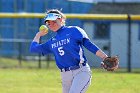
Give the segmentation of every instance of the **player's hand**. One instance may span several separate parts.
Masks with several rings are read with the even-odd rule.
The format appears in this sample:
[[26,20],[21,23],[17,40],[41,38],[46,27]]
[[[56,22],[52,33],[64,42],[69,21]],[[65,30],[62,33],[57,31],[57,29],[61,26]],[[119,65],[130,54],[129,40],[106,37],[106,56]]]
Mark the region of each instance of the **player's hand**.
[[45,28],[43,32],[43,30],[38,32],[36,35],[42,37],[40,36],[45,36],[48,32],[45,31]]

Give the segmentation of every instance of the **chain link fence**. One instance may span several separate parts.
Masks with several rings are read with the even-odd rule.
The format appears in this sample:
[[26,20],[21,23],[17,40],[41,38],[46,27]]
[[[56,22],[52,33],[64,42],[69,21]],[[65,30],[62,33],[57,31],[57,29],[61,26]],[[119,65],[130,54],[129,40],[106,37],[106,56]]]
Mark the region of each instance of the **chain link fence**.
[[34,68],[32,67],[41,68],[43,67],[48,68],[50,66],[50,62],[53,62],[54,60],[53,56],[51,54],[46,56],[42,56],[41,54],[36,54],[30,53],[30,49],[29,51],[31,40],[21,39],[0,39],[0,62],[1,60],[0,65],[0,67],[4,68],[13,67],[27,67]]

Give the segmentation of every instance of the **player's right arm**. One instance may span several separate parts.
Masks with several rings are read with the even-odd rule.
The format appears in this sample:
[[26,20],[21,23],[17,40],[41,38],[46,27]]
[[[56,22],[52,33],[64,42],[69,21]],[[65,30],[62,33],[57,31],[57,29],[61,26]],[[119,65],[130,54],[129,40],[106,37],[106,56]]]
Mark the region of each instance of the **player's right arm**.
[[50,47],[49,44],[50,40],[47,42],[43,44],[39,44],[40,38],[40,37],[45,35],[47,34],[42,31],[41,31],[37,33],[32,42],[30,46],[30,52],[39,53],[41,53],[46,54],[51,53]]
[[39,31],[34,38],[33,41],[39,43],[40,39],[40,37],[41,37],[47,34],[45,31]]

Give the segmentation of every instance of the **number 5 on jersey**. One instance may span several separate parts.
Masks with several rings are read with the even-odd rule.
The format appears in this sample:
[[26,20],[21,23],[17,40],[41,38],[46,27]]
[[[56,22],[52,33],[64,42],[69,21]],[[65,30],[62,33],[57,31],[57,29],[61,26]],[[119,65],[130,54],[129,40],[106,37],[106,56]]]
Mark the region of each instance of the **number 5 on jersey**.
[[64,52],[63,47],[59,47],[58,50],[59,53],[62,57],[64,54]]

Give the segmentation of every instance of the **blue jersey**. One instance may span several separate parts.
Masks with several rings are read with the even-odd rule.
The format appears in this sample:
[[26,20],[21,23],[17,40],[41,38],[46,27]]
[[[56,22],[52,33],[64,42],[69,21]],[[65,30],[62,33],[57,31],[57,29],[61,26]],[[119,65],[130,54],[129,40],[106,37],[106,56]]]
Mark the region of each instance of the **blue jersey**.
[[79,65],[79,63],[86,63],[87,61],[87,60],[84,54],[83,46],[95,54],[99,49],[94,43],[91,43],[91,42],[84,30],[79,27],[75,26],[62,26],[57,32],[55,36],[50,39],[45,43],[43,44],[39,44],[36,42],[32,42],[30,47],[30,51],[33,52],[46,54],[51,53],[53,53],[55,57],[56,63],[58,67],[60,69],[69,67]]

